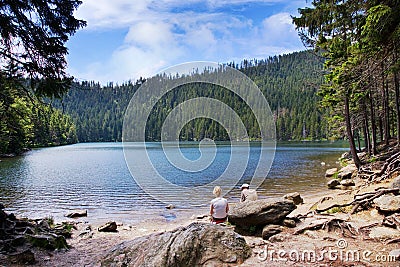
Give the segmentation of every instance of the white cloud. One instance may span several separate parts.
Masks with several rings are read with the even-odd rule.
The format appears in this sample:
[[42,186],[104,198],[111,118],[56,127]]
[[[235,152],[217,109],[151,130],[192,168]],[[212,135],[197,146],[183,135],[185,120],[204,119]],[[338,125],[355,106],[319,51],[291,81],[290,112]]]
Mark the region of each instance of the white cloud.
[[[76,15],[88,21],[88,31],[94,31],[113,28],[128,29],[122,44],[110,55],[104,55],[102,62],[93,62],[87,66],[86,71],[80,71],[80,76],[84,75],[88,79],[103,81],[124,81],[152,75],[158,71],[169,66],[189,61],[205,60],[219,62],[237,61],[246,58],[263,58],[273,55],[291,52],[302,48],[288,12],[282,12],[265,18],[262,23],[257,25],[249,18],[221,11],[197,12],[193,10],[183,8],[181,12],[171,11],[176,8],[202,3],[209,6],[219,6],[228,5],[228,1],[218,1],[210,0],[206,1],[194,0],[183,1],[173,0],[154,2],[150,0],[138,0],[133,3],[131,0],[120,0],[116,1],[102,0],[85,0]],[[260,2],[268,3],[285,2],[281,0],[260,0],[256,1],[242,0],[229,1],[229,4],[238,4]]]
[[272,44],[276,43],[285,44],[286,47],[297,43],[298,35],[293,24],[292,25],[292,20],[289,13],[279,13],[266,18],[262,23],[262,32],[264,41],[268,44]]
[[75,13],[76,17],[84,19],[88,22],[87,30],[101,28],[116,28],[128,25],[144,15],[151,13],[148,7],[151,1],[147,0],[137,0],[133,1],[129,0],[116,0],[112,1],[108,0],[84,0],[82,4]]
[[125,37],[125,42],[131,44],[136,44],[145,47],[152,47],[161,45],[165,45],[175,41],[173,35],[171,31],[171,25],[167,23],[163,22],[140,22],[131,26],[128,33]]

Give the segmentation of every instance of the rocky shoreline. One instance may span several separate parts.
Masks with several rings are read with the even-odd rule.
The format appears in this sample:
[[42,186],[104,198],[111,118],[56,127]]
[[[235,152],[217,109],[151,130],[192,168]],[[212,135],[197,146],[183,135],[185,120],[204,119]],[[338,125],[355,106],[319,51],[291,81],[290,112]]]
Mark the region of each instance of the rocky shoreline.
[[[400,197],[399,190],[400,184],[399,169],[400,149],[393,147],[381,148],[381,153],[371,160],[364,154],[360,154],[361,158],[370,162],[358,170],[352,164],[351,159],[342,156],[341,162],[344,167],[339,170],[327,169],[326,176],[331,180],[320,196],[301,196],[295,192],[277,200],[262,199],[247,203],[232,203],[228,224],[220,225],[210,224],[207,215],[198,215],[188,219],[172,221],[168,223],[148,222],[136,226],[122,225],[113,222],[97,227],[82,223],[54,225],[43,220],[30,221],[26,219],[17,219],[14,215],[6,214],[1,209],[2,235],[0,265],[11,266],[23,266],[27,264],[35,266],[275,266],[283,264],[291,266],[400,266]],[[36,245],[31,242],[30,236],[62,236],[66,242],[60,242],[61,246]]]

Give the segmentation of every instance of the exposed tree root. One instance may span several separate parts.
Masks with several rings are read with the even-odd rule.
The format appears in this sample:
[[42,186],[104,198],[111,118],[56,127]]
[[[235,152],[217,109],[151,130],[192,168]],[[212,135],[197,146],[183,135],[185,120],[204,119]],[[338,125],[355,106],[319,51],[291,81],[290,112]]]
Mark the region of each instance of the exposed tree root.
[[341,208],[349,206],[353,206],[351,212],[350,210],[350,214],[354,214],[360,207],[364,209],[369,206],[370,203],[375,199],[383,195],[390,193],[399,193],[399,188],[396,188],[392,189],[380,189],[374,192],[370,192],[361,194],[355,196],[353,201],[349,203],[339,204],[334,204],[328,207],[321,209],[316,208],[316,212],[320,213],[331,209],[337,207],[337,208]]

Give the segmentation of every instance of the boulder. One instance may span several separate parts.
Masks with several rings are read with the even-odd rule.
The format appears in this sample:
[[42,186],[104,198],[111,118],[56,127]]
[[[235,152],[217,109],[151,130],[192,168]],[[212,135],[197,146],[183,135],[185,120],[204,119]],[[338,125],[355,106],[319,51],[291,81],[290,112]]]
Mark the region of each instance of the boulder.
[[99,227],[98,230],[100,232],[117,232],[117,226],[116,222],[112,221],[113,222],[109,222],[104,225]]
[[282,232],[282,227],[278,225],[265,225],[262,231],[262,238],[266,240],[268,240],[270,237],[279,233]]
[[290,193],[285,195],[283,198],[294,202],[295,205],[298,205],[303,203],[303,199],[299,193],[297,192],[293,192],[295,193]]
[[351,153],[349,152],[344,152],[341,156],[340,158],[343,159],[351,159],[352,157]]
[[339,180],[335,179],[330,180],[327,184],[328,188],[330,189],[334,189],[335,188],[340,184]]
[[350,179],[346,179],[341,181],[340,182],[341,185],[346,187],[351,186],[355,186],[355,184],[354,180]]
[[73,218],[82,217],[86,217],[87,215],[87,210],[74,210],[64,216],[66,217]]
[[353,174],[354,173],[358,170],[355,164],[348,164],[348,165],[340,169],[338,174],[338,178],[343,179],[351,179]]
[[296,227],[296,221],[293,219],[291,219],[287,218],[283,220],[282,225],[289,228],[293,228]]
[[400,176],[399,176],[395,178],[394,179],[391,184],[390,187],[392,189],[396,188],[400,188]]
[[383,195],[378,198],[374,199],[373,201],[375,204],[377,209],[384,212],[396,212],[400,211],[400,195],[396,196],[393,194],[385,194],[387,195]]
[[352,172],[348,170],[344,171],[342,171],[338,173],[338,178],[341,179],[345,180],[346,179],[351,179],[352,177],[353,172]]
[[51,250],[59,249],[68,248],[68,246],[66,240],[63,236],[59,236],[54,234],[38,234],[36,235],[27,235],[27,238],[29,241],[33,246]]
[[[202,266],[227,266],[240,264],[252,254],[251,249],[246,243],[243,237],[234,232],[231,228],[207,223],[199,223],[195,222],[185,227],[180,227],[172,231],[161,233],[157,233],[146,236],[140,237],[130,241],[126,241],[112,248],[101,260],[101,266]],[[97,262],[92,264],[97,266]]]
[[296,208],[295,204],[291,201],[288,200],[274,201],[264,199],[260,200],[237,203],[234,207],[230,209],[228,216],[228,221],[238,226],[247,228],[251,226],[263,226],[267,224],[280,224],[286,216]]
[[336,172],[337,174],[338,169],[336,168],[333,168],[326,170],[325,177],[332,177]]

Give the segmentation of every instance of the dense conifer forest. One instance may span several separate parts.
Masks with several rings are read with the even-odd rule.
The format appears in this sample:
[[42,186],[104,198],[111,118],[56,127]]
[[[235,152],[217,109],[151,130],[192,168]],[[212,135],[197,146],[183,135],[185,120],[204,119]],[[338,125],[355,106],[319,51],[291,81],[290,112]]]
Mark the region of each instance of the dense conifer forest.
[[68,40],[77,30],[86,26],[86,22],[75,18],[72,14],[82,2],[78,0],[64,1],[60,0],[48,1],[19,1],[6,0],[0,2],[0,152],[0,156],[10,156],[19,154],[31,147],[58,145],[73,143],[77,141],[75,129],[70,117],[55,109],[43,101],[44,98],[59,98],[69,89],[73,78],[65,72],[67,48],[65,44]]
[[[241,71],[252,79],[264,94],[271,108],[276,123],[277,135],[278,140],[321,140],[329,137],[329,129],[325,119],[326,111],[318,107],[320,99],[315,92],[323,81],[323,59],[310,52],[305,51],[280,56],[276,56],[263,60],[245,60],[239,63],[232,62],[227,65]],[[95,82],[83,82],[74,84],[62,101],[52,103],[71,117],[75,125],[79,142],[121,141],[124,113],[129,102],[136,91],[145,80],[140,78],[136,83],[129,82],[119,85],[110,84],[103,86]],[[171,110],[179,104],[194,97],[207,97],[217,99],[229,105],[240,117],[244,123],[251,139],[259,139],[258,125],[249,107],[238,97],[228,90],[211,84],[192,83],[173,90],[164,96],[155,106],[147,123],[146,134],[147,141],[160,141],[160,131],[163,122]],[[200,140],[206,137],[215,140],[225,140],[229,138],[225,129],[213,120],[204,118],[191,120],[180,132],[180,140]]]

